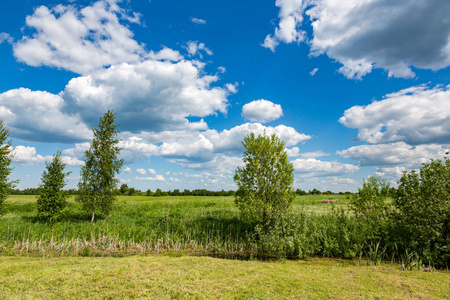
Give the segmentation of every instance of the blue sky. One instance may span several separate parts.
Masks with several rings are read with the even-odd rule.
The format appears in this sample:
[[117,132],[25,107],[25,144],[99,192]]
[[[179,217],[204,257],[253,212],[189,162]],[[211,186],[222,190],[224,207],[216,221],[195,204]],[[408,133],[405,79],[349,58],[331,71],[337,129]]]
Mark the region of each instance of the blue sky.
[[12,179],[20,179],[19,188],[37,187],[46,162],[59,148],[71,172],[68,188],[77,186],[84,152],[91,139],[91,129],[107,109],[117,112],[124,167],[118,177],[122,182],[139,189],[235,189],[233,178],[235,169],[242,164],[242,139],[249,133],[275,133],[285,140],[289,158],[295,167],[295,188],[354,192],[367,176],[378,175],[395,184],[403,171],[415,169],[431,158],[442,158],[450,146],[450,2],[413,0],[392,2],[379,0],[356,1],[308,0],[248,1],[109,0],[89,1],[62,1],[19,0],[0,2],[0,117],[9,128],[14,150]]

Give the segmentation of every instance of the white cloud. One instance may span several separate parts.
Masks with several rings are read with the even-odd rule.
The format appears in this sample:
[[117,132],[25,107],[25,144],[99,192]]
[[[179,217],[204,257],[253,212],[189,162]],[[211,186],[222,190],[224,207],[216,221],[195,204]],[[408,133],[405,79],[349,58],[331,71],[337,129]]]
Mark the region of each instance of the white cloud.
[[135,171],[139,174],[144,175],[146,174],[146,170],[141,168],[139,168]]
[[161,175],[157,175],[154,177],[135,177],[135,180],[140,181],[156,181],[163,182],[167,180]]
[[430,158],[442,158],[445,154],[450,149],[450,145],[446,145],[430,144],[414,146],[409,145],[403,142],[397,142],[388,144],[368,145],[355,146],[343,151],[338,151],[338,154],[345,158],[351,158],[359,161],[360,166],[401,166],[409,168],[415,168],[420,167],[421,164],[428,162]]
[[304,176],[314,177],[317,176],[325,176],[340,175],[354,172],[360,169],[355,165],[342,163],[335,161],[322,161],[311,158],[307,159],[297,159],[292,162],[295,172],[303,175]]
[[280,139],[285,141],[287,147],[292,147],[311,138],[311,136],[300,133],[297,132],[294,128],[281,125],[275,127],[265,126],[259,123],[246,123],[227,130],[223,130],[222,132],[218,132],[215,130],[207,130],[202,134],[213,143],[215,153],[243,153],[243,148],[241,144],[245,136],[249,135],[252,131],[256,135],[264,134],[264,130],[267,135],[276,134]]
[[388,178],[397,180],[402,176],[404,171],[406,171],[408,170],[404,167],[379,167],[381,168],[377,168],[377,170],[374,174],[380,177]]
[[193,56],[198,55],[201,59],[202,57],[202,55],[200,51],[204,52],[208,55],[213,55],[213,53],[210,49],[206,47],[204,43],[200,43],[197,41],[190,41],[186,43],[186,49],[191,56]]
[[317,72],[319,69],[318,68],[314,68],[311,72],[310,70],[310,76],[314,76]]
[[2,42],[6,42],[10,44],[14,43],[13,42],[13,39],[8,33],[0,32],[0,44],[4,43]]
[[99,71],[90,75],[74,78],[68,83],[62,96],[68,105],[68,110],[79,111],[88,124],[97,124],[99,116],[109,109],[113,109],[117,114],[117,123],[121,124],[121,131],[147,131],[174,130],[178,128],[206,129],[207,125],[203,120],[196,122],[187,121],[187,116],[203,117],[215,114],[218,111],[226,114],[227,104],[227,90],[223,88],[211,87],[211,83],[217,81],[219,77],[207,75],[191,61],[181,61],[176,63],[148,60],[144,62],[131,65],[126,63],[110,67],[109,69]]
[[227,89],[230,94],[234,94],[238,92],[237,88],[239,84],[237,82],[234,84],[229,83],[225,84],[225,88]]
[[165,47],[163,49],[155,53],[154,51],[150,51],[148,55],[148,57],[154,60],[159,60],[178,61],[182,60],[184,58],[178,51]]
[[62,142],[67,142],[85,140],[91,138],[92,134],[91,130],[82,122],[78,114],[69,115],[62,112],[61,111],[65,104],[63,99],[57,95],[42,91],[33,91],[23,88],[6,91],[0,95],[0,117],[11,130],[11,134],[18,138],[31,141]]
[[353,179],[349,178],[340,178],[336,176],[331,176],[333,177],[327,177],[325,183],[330,183],[333,185],[352,185],[357,184],[357,181]]
[[251,102],[244,105],[242,109],[242,116],[248,120],[252,122],[259,122],[264,123],[268,122],[273,121],[279,118],[283,115],[281,105],[272,103],[271,101],[262,99],[256,100]]
[[310,152],[301,153],[300,156],[301,157],[306,159],[311,158],[316,158],[325,156],[329,156],[331,154],[326,153],[321,150],[318,151]]
[[289,157],[297,157],[301,154],[299,153],[300,149],[298,147],[294,147],[289,149],[287,147],[286,152],[288,156]]
[[420,0],[398,1],[370,0],[361,1],[357,0],[345,0],[341,1],[329,0],[277,0],[276,5],[280,7],[279,24],[274,35],[268,35],[263,45],[273,51],[280,42],[288,43],[304,41],[304,32],[301,28],[304,14],[308,16],[312,23],[313,34],[308,43],[311,48],[311,55],[327,54],[331,59],[339,61],[343,66],[338,70],[349,78],[360,79],[374,68],[381,68],[388,71],[388,76],[408,78],[416,76],[410,66],[422,69],[438,70],[450,66],[450,24],[446,19],[450,12],[450,1],[424,1]]
[[191,21],[192,22],[196,24],[200,24],[203,25],[207,23],[207,21],[203,19],[195,18],[194,17],[190,19]]
[[[17,163],[21,165],[34,165],[41,164],[47,161],[51,161],[54,157],[50,155],[48,156],[43,156],[37,153],[36,148],[27,146],[18,145],[13,149],[11,153],[13,157],[12,160]],[[66,156],[61,156],[62,162],[69,166],[80,166],[84,164],[84,162],[74,157]]]
[[279,17],[280,21],[273,35],[267,35],[262,46],[268,48],[273,51],[275,51],[275,48],[282,42],[286,43],[299,42],[303,41],[305,37],[305,32],[299,29],[299,25],[303,22],[303,13],[304,5],[302,0],[276,0],[276,6],[280,7]]
[[122,171],[129,174],[131,173],[131,168],[130,167],[127,167]]
[[155,175],[158,173],[153,169],[148,169],[149,174],[151,175]]
[[115,1],[102,0],[78,10],[75,6],[58,5],[52,8],[41,6],[36,9],[33,15],[26,17],[26,25],[36,30],[32,36],[25,36],[14,45],[14,54],[18,60],[32,66],[47,66],[65,69],[80,74],[86,74],[97,69],[123,62],[139,62],[146,51],[133,38],[133,34],[126,26],[122,25],[120,21],[139,23],[139,14],[129,16],[124,9],[118,7]]
[[358,129],[358,139],[365,140],[369,143],[382,143],[403,141],[408,144],[437,143],[444,143],[450,141],[450,85],[444,88],[440,87],[436,87],[431,89],[426,86],[422,85],[402,90],[396,93],[386,95],[384,100],[376,101],[366,106],[354,106],[344,112],[344,114],[338,121],[347,127]]

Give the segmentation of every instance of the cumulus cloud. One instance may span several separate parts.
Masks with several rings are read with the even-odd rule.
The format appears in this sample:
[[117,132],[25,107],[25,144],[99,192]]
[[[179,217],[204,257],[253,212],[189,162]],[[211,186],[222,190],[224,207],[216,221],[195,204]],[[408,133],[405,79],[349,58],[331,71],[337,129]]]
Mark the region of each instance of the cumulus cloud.
[[300,154],[301,157],[306,159],[311,158],[316,158],[325,156],[329,156],[331,154],[326,153],[321,150],[317,151],[311,152],[307,152]]
[[102,0],[80,9],[72,5],[65,6],[61,4],[51,8],[45,6],[41,6],[35,9],[34,13],[26,18],[26,25],[36,31],[32,36],[25,36],[14,45],[14,54],[17,59],[31,66],[47,66],[65,69],[80,74],[86,74],[94,70],[119,63],[126,62],[139,62],[145,54],[145,49],[133,39],[133,34],[128,27],[124,26],[121,22],[132,22],[139,23],[139,14],[130,15],[113,1]]
[[330,0],[277,0],[276,5],[280,7],[279,24],[273,35],[268,35],[265,40],[263,46],[273,51],[280,42],[288,43],[303,41],[305,33],[301,28],[304,15],[308,16],[312,23],[312,36],[308,43],[311,48],[311,55],[327,54],[329,58],[339,61],[343,66],[338,70],[348,78],[360,79],[374,68],[381,68],[387,71],[389,76],[407,78],[416,76],[410,67],[437,70],[450,66],[450,24],[447,17],[450,13],[450,2],[443,0],[429,1],[415,0],[390,2],[382,0],[369,0],[365,1],[353,0],[338,1]]
[[139,168],[135,171],[139,174],[144,175],[147,173],[145,169]]
[[[41,164],[47,161],[51,161],[54,156],[43,156],[37,153],[36,148],[27,146],[18,145],[13,149],[11,153],[13,162],[17,163],[21,165],[34,165]],[[83,166],[84,162],[74,157],[66,156],[61,156],[62,162],[69,166]]]
[[156,177],[135,177],[135,180],[140,181],[156,181],[163,182],[167,180],[163,177],[165,176],[159,175],[154,176]]
[[71,142],[89,139],[92,135],[91,131],[82,121],[79,114],[66,114],[61,111],[65,104],[63,99],[59,95],[55,95],[44,91],[33,91],[23,88],[6,91],[0,95],[0,117],[11,130],[11,134],[15,137],[30,141],[61,142]]
[[190,21],[196,24],[200,24],[203,25],[207,23],[207,21],[206,20],[193,17],[194,18],[189,19],[192,20]]
[[335,161],[322,161],[311,158],[307,159],[297,159],[292,162],[295,172],[300,174],[304,176],[312,177],[319,176],[325,176],[340,175],[354,172],[360,169],[355,165],[342,163]]
[[384,100],[376,101],[366,106],[355,106],[345,111],[343,116],[338,121],[347,127],[358,129],[358,140],[365,140],[369,143],[382,143],[403,141],[408,144],[415,145],[425,143],[444,143],[450,141],[450,85],[446,87],[441,87],[429,88],[424,85],[422,85],[402,90],[396,93],[386,95]]
[[127,174],[131,173],[131,168],[129,167],[127,167],[123,170],[125,173],[129,173]]
[[396,143],[355,146],[342,151],[338,151],[338,154],[345,158],[351,158],[359,161],[360,166],[403,166],[409,168],[415,168],[420,167],[421,164],[428,162],[430,158],[441,158],[450,150],[450,145],[429,144],[413,146],[407,144],[403,142],[398,142]]
[[191,61],[183,60],[177,63],[147,60],[147,61],[131,65],[126,63],[113,66],[108,69],[99,71],[89,75],[72,79],[66,87],[62,95],[68,106],[68,111],[79,111],[85,121],[89,124],[97,124],[99,116],[109,109],[113,109],[117,114],[117,120],[123,131],[146,131],[173,130],[179,128],[206,129],[207,125],[202,120],[198,122],[191,122],[187,121],[187,116],[204,117],[221,112],[226,114],[227,102],[227,92],[226,88],[211,87],[211,83],[218,80],[217,76],[206,75]]
[[276,4],[280,9],[279,15],[280,21],[273,35],[267,35],[262,46],[268,48],[273,51],[275,51],[275,48],[282,42],[286,43],[299,42],[303,41],[305,37],[305,32],[299,28],[303,20],[303,15],[304,5],[302,0],[277,0]]
[[276,119],[280,118],[283,114],[282,110],[281,105],[272,103],[271,101],[262,99],[256,100],[251,102],[244,105],[242,109],[242,116],[248,120],[252,122],[256,122],[265,123],[276,120]]
[[349,178],[342,178],[335,176],[331,176],[333,177],[327,177],[325,182],[323,183],[330,183],[333,185],[352,185],[357,184],[357,181],[353,179]]
[[151,175],[155,175],[158,173],[153,169],[148,169],[149,174]]
[[300,154],[300,149],[298,147],[295,147],[288,149],[287,147],[286,152],[288,156],[289,157],[298,157]]
[[182,60],[184,58],[179,52],[179,51],[174,50],[167,47],[162,47],[164,48],[157,52],[154,52],[153,50],[149,52],[148,57],[151,59],[155,60],[159,60],[178,61]]
[[4,43],[2,42],[6,42],[10,44],[14,43],[13,42],[13,39],[8,33],[0,32],[0,44]]
[[[175,162],[186,163],[203,163],[213,160],[218,155],[240,154],[243,152],[242,139],[253,131],[256,135],[265,133],[269,135],[275,134],[281,139],[285,141],[287,147],[293,147],[302,142],[312,138],[305,134],[297,132],[294,128],[281,125],[274,127],[265,126],[259,123],[246,123],[227,130],[219,131],[211,129],[202,131],[184,130],[172,131],[150,132],[145,131],[135,134],[128,132],[121,133],[121,140],[118,145],[122,150],[122,157],[128,162],[138,161],[145,157],[154,156],[161,156],[165,158],[171,159]],[[71,150],[66,150],[70,153],[75,153]]]
[[186,49],[191,56],[193,56],[197,55],[201,58],[203,57],[201,52],[203,52],[210,56],[214,54],[213,53],[210,49],[206,47],[204,43],[200,43],[197,41],[188,41],[186,45]]
[[243,149],[241,142],[244,138],[246,136],[252,132],[256,135],[264,134],[265,131],[267,135],[276,134],[280,139],[285,141],[287,147],[292,147],[311,138],[311,136],[302,133],[298,133],[294,128],[281,125],[275,127],[265,126],[259,123],[245,123],[228,130],[224,130],[221,132],[214,130],[208,130],[203,133],[214,145],[214,151],[220,153],[241,153]]

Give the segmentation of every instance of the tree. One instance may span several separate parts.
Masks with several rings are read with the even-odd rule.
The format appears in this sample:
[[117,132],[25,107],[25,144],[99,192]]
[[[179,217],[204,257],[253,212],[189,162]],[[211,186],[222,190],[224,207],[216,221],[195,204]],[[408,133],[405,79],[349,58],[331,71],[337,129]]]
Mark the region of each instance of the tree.
[[94,138],[84,157],[85,164],[81,169],[81,180],[79,184],[79,194],[75,200],[81,204],[85,210],[92,212],[92,216],[91,221],[94,221],[96,210],[106,213],[108,213],[116,199],[114,192],[118,182],[115,176],[120,170],[123,165],[123,160],[118,158],[121,149],[117,147],[118,140],[117,136],[119,132],[116,129],[118,125],[114,124],[116,114],[109,110],[99,121],[98,128],[93,129]]
[[267,229],[276,221],[281,220],[285,214],[291,207],[295,197],[292,185],[294,180],[293,171],[293,165],[287,159],[287,154],[285,150],[285,143],[278,138],[275,134],[271,136],[259,135],[256,138],[254,132],[246,137],[242,143],[245,149],[243,160],[245,164],[245,168],[237,168],[234,179],[238,187],[235,197],[235,203],[239,208],[244,219],[261,224]]
[[128,192],[129,188],[127,184],[122,184],[120,187],[120,192],[123,196],[124,195]]
[[61,152],[57,151],[51,162],[46,162],[46,171],[43,172],[41,179],[42,183],[40,185],[39,196],[37,200],[38,218],[44,221],[49,221],[53,222],[59,218],[61,212],[67,204],[68,193],[63,190],[66,184],[65,177],[71,173],[69,172],[64,172],[66,165],[62,161],[61,156]]
[[404,173],[400,180],[398,189],[394,201],[394,213],[393,220],[396,226],[397,243],[402,250],[417,253],[421,256],[425,263],[445,267],[450,265],[450,159],[445,156],[444,160],[432,160],[428,163],[423,164],[419,172],[413,171]]
[[8,139],[9,135],[9,129],[4,127],[3,121],[0,119],[0,216],[3,211],[3,204],[7,197],[9,190],[14,186],[14,182],[9,181],[9,176],[12,170],[10,166],[12,158],[11,147],[11,143]]
[[390,194],[390,187],[386,180],[379,177],[370,176],[368,179],[363,181],[363,186],[358,189],[359,193],[354,195],[350,202],[350,206],[355,216],[359,221],[360,230],[365,239],[371,243],[375,243],[383,237],[383,230],[387,225],[390,208],[388,201]]

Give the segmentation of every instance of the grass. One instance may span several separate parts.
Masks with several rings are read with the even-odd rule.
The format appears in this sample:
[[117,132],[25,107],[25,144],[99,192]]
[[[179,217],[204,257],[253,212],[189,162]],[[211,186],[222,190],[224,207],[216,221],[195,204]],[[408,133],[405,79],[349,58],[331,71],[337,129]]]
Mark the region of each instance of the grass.
[[5,299],[24,298],[66,299],[85,298],[95,299],[116,298],[150,298],[241,299],[280,299],[284,298],[307,299],[448,299],[450,294],[450,274],[442,272],[427,273],[416,271],[403,272],[390,265],[372,266],[355,266],[352,261],[321,258],[315,258],[302,261],[245,261],[189,256],[173,257],[162,255],[145,256],[88,258],[80,257],[66,257],[50,259],[23,257],[0,257],[0,296]]
[[[15,254],[32,253],[36,255],[76,255],[88,246],[93,251],[89,254],[128,252],[145,254],[169,251],[213,252],[217,254],[243,254],[248,251],[249,230],[244,223],[239,221],[238,211],[234,204],[234,197],[197,197],[193,196],[175,197],[162,197],[130,196],[120,197],[110,215],[98,215],[95,223],[88,222],[90,215],[80,211],[72,196],[63,214],[62,221],[52,225],[36,222],[36,196],[10,196],[6,202],[6,212],[0,224],[0,254]],[[295,215],[301,211],[318,215],[326,213],[334,205],[322,204],[321,200],[331,196],[298,196],[295,201],[293,211]],[[348,202],[345,196],[339,196],[343,200],[336,205],[345,206]]]
[[[142,196],[120,197],[111,215],[99,215],[94,223],[89,222],[90,216],[81,211],[72,198],[64,212],[62,221],[52,225],[36,222],[36,198],[32,196],[11,196],[6,202],[7,214],[2,217],[0,224],[0,299],[31,298],[59,299],[88,298],[183,298],[216,299],[222,298],[253,299],[291,298],[302,299],[450,299],[450,275],[448,271],[440,272],[400,271],[398,263],[387,264],[377,259],[377,265],[360,258],[349,260],[322,258],[316,256],[347,256],[341,248],[346,246],[338,241],[348,242],[351,249],[352,231],[342,230],[352,226],[344,215],[329,214],[333,207],[346,208],[349,202],[346,196],[326,196],[298,196],[294,202],[292,222],[297,222],[296,230],[303,230],[296,237],[301,237],[304,248],[319,249],[321,251],[309,253],[307,260],[253,260],[254,244],[249,242],[251,234],[245,223],[241,222],[232,197],[148,197]],[[320,200],[339,198],[340,202],[333,204],[323,204]]]

